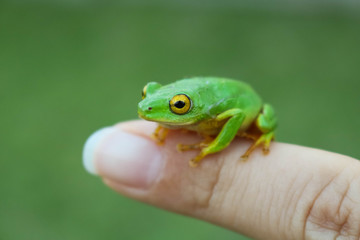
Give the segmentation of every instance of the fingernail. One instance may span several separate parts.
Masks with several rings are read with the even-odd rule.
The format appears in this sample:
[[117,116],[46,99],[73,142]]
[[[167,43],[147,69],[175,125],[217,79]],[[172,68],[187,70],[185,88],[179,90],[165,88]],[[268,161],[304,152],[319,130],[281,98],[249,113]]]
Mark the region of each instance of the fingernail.
[[140,188],[145,188],[149,187],[159,174],[162,166],[161,155],[157,146],[154,142],[149,139],[134,134],[128,133],[117,127],[103,128],[90,136],[86,143],[84,148],[83,159],[85,169],[90,173],[100,175],[101,177],[108,178],[119,183],[133,187]]

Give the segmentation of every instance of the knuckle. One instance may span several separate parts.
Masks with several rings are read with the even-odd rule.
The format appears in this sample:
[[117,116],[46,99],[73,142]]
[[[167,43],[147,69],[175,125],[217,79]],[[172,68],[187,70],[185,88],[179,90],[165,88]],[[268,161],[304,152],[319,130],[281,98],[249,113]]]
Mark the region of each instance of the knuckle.
[[316,235],[315,239],[322,239],[320,236],[327,237],[323,239],[359,239],[360,235],[360,177],[348,177],[351,176],[355,176],[356,173],[350,169],[345,169],[331,179],[318,191],[308,209],[309,209],[305,219],[304,230],[305,239],[313,239]]

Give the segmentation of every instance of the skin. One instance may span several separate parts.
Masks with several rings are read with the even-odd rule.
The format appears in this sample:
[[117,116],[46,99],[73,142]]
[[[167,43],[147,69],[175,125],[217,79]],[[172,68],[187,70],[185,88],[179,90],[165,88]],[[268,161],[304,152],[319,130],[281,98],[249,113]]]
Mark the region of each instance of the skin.
[[[106,184],[116,191],[126,196],[166,210],[196,218],[212,223],[259,240],[327,240],[331,239],[344,240],[357,240],[360,236],[360,161],[350,157],[317,149],[276,142],[272,143],[271,154],[265,156],[259,151],[254,151],[249,162],[236,161],[238,157],[252,143],[244,138],[236,138],[224,151],[211,155],[196,169],[188,167],[184,160],[193,157],[196,153],[191,151],[183,153],[177,152],[175,147],[178,142],[192,142],[201,139],[196,133],[179,130],[170,131],[165,143],[160,147],[149,137],[156,127],[154,122],[138,121],[123,122],[96,132],[97,138],[91,143],[89,148],[85,147],[85,152],[91,156],[87,161],[93,168],[98,176],[104,180]],[[185,231],[182,225],[173,234],[180,234]],[[163,225],[153,231],[162,233]],[[141,222],[135,226],[141,230]],[[140,217],[147,218],[145,211]],[[207,233],[210,239],[212,233]]]
[[197,132],[205,138],[202,142],[195,144],[178,144],[177,149],[180,151],[186,151],[196,149],[200,149],[200,153],[195,157],[190,160],[189,165],[195,168],[205,156],[221,151],[227,147],[236,136],[246,137],[255,140],[252,144],[242,156],[245,161],[257,146],[263,145],[263,154],[269,153],[269,146],[271,141],[274,137],[274,131],[277,123],[273,108],[268,104],[264,104],[258,94],[247,84],[243,82],[224,78],[202,77],[204,78],[193,78],[180,80],[168,85],[163,86],[158,83],[152,82],[148,83],[144,88],[143,93],[143,99],[138,106],[138,113],[141,118],[159,123],[159,127],[155,131],[152,136],[159,144],[163,144],[167,135],[169,129],[184,129]]

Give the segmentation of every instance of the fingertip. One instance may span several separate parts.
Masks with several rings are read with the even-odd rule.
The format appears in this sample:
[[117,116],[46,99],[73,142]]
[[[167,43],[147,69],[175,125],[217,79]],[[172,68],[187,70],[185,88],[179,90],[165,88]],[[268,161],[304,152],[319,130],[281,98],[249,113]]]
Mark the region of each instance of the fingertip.
[[111,127],[105,127],[103,128],[98,130],[91,135],[90,136],[86,141],[84,145],[82,156],[83,160],[83,165],[86,171],[89,173],[93,175],[98,175],[98,171],[95,164],[95,155],[96,149],[99,145],[99,144],[103,139],[114,131],[115,130]]
[[[121,184],[137,188],[147,188],[155,181],[163,164],[162,155],[157,146],[147,135],[135,133],[127,130],[127,122],[122,125],[118,125],[101,129],[92,134],[85,143],[83,153],[83,164],[85,169],[91,174],[96,175],[116,181]],[[138,125],[138,131],[145,127]]]

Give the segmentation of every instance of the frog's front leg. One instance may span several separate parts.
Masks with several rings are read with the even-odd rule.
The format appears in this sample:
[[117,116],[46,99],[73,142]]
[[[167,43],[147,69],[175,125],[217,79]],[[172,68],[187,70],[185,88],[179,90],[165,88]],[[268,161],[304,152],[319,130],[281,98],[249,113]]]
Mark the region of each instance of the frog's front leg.
[[152,133],[151,138],[155,140],[157,144],[162,145],[163,145],[169,129],[165,128],[160,125],[158,125],[158,126],[155,130],[153,134]]
[[201,152],[194,158],[188,163],[192,167],[196,167],[198,164],[206,155],[218,152],[222,150],[228,146],[236,135],[245,118],[244,112],[241,109],[235,108],[234,109],[230,109],[218,115],[215,119],[217,121],[221,121],[229,118],[216,138],[210,143],[206,147],[202,148]]
[[258,116],[255,123],[256,123],[257,128],[261,131],[262,134],[253,143],[242,157],[245,161],[246,160],[256,147],[262,144],[263,144],[263,153],[266,154],[269,152],[269,146],[272,139],[274,139],[274,131],[276,127],[277,123],[277,119],[276,119],[274,111],[271,105],[267,104],[264,104],[262,111]]

